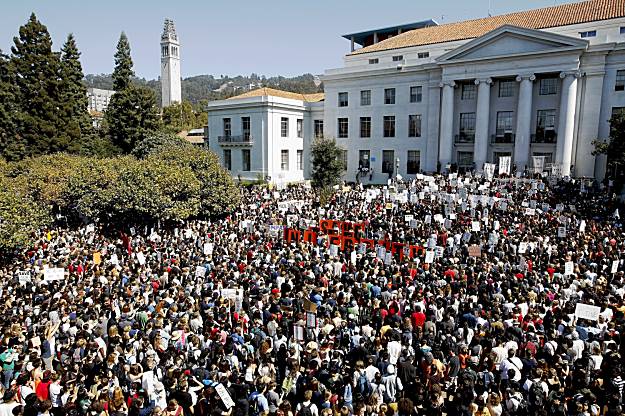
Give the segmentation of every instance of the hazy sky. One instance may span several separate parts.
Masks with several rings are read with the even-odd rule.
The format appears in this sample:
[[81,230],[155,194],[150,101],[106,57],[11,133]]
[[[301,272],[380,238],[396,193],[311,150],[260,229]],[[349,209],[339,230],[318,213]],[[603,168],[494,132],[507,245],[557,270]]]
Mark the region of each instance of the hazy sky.
[[[349,52],[349,41],[342,38],[343,34],[432,18],[442,23],[487,16],[489,0],[439,0],[435,1],[415,0],[263,0],[105,0],[95,1],[73,0],[0,0],[0,48],[5,54],[9,51],[20,25],[24,24],[33,10],[52,34],[55,49],[59,49],[68,33],[72,32],[76,36],[85,73],[108,73],[112,71],[115,46],[122,30],[129,36],[136,75],[150,79],[158,77],[160,70],[159,44],[164,18],[174,19],[181,43],[182,75],[186,77],[199,74],[230,75],[255,73],[265,75],[296,75],[308,72],[315,74],[323,73],[324,69],[341,67],[343,55]],[[567,0],[491,0],[492,15],[571,2]]]

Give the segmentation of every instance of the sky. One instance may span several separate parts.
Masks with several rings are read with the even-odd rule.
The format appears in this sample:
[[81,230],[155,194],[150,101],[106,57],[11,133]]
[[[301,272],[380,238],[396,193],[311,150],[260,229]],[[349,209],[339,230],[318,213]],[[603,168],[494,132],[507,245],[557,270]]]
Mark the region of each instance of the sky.
[[160,75],[160,37],[165,17],[174,20],[181,44],[181,69],[183,78],[199,74],[228,75],[250,74],[295,76],[305,73],[321,74],[327,69],[341,67],[343,56],[349,52],[350,42],[340,36],[350,33],[424,20],[432,18],[440,24],[487,16],[489,11],[493,15],[572,2],[568,0],[439,0],[435,1],[413,0],[228,0],[103,0],[95,1],[73,0],[0,0],[0,49],[7,54],[20,27],[33,11],[51,34],[55,50],[59,50],[69,32],[76,37],[85,74],[112,73],[115,48],[121,32],[125,31],[130,41],[135,72],[140,78],[155,79]]

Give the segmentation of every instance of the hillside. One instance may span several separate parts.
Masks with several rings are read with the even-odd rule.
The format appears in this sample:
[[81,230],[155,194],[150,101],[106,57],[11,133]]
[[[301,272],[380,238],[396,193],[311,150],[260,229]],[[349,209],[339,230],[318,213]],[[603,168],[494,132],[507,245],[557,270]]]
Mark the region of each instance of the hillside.
[[[195,108],[203,102],[224,99],[258,87],[270,87],[298,93],[314,93],[323,91],[323,86],[316,87],[313,74],[306,74],[290,78],[279,76],[269,78],[255,74],[248,76],[238,76],[234,77],[222,76],[216,78],[212,75],[201,75],[182,79],[182,95],[183,101],[189,101]],[[113,82],[110,74],[88,74],[84,80],[86,87],[112,89]],[[143,78],[134,78],[134,82],[152,89],[156,94],[159,105],[161,100],[161,91],[160,80],[147,80]]]

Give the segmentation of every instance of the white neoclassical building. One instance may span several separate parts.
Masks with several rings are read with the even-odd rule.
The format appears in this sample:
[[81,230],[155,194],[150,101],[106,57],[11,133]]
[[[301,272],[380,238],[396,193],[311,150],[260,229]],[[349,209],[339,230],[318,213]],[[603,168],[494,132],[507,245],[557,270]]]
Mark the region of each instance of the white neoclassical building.
[[[604,178],[606,157],[592,155],[592,140],[608,138],[610,115],[625,108],[625,0],[591,0],[582,2],[441,25],[429,20],[414,24],[345,35],[351,42],[352,50],[344,59],[344,67],[327,70],[323,76],[325,99],[307,113],[310,137],[304,137],[302,150],[305,155],[317,125],[326,137],[335,137],[344,150],[345,180],[379,184],[397,173],[409,178],[420,171],[433,171],[453,165],[481,170],[485,162],[498,163],[500,157],[510,156],[517,169],[531,168],[535,156],[558,167],[564,175]],[[209,130],[220,129],[230,107],[227,100],[209,104]],[[281,143],[275,132],[268,131],[267,140]],[[267,160],[279,157],[265,152]],[[281,146],[273,146],[274,152],[282,151]],[[268,162],[259,168],[267,172]]]

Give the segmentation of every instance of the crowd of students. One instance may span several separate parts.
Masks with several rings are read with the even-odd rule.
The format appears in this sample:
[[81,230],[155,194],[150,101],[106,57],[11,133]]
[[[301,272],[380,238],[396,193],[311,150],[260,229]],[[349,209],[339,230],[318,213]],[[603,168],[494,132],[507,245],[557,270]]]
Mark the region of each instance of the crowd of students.
[[[624,298],[624,232],[614,191],[587,181],[537,178],[486,178],[477,175],[430,175],[384,187],[347,186],[337,189],[327,202],[303,185],[280,190],[258,187],[244,190],[239,209],[214,220],[172,224],[64,227],[41,230],[34,245],[5,260],[0,277],[1,416],[52,416],[367,415],[623,415]],[[373,243],[344,247],[330,243],[339,230],[318,229],[319,222],[327,219],[362,224],[349,235]],[[286,228],[315,231],[315,240],[285,239]]]

